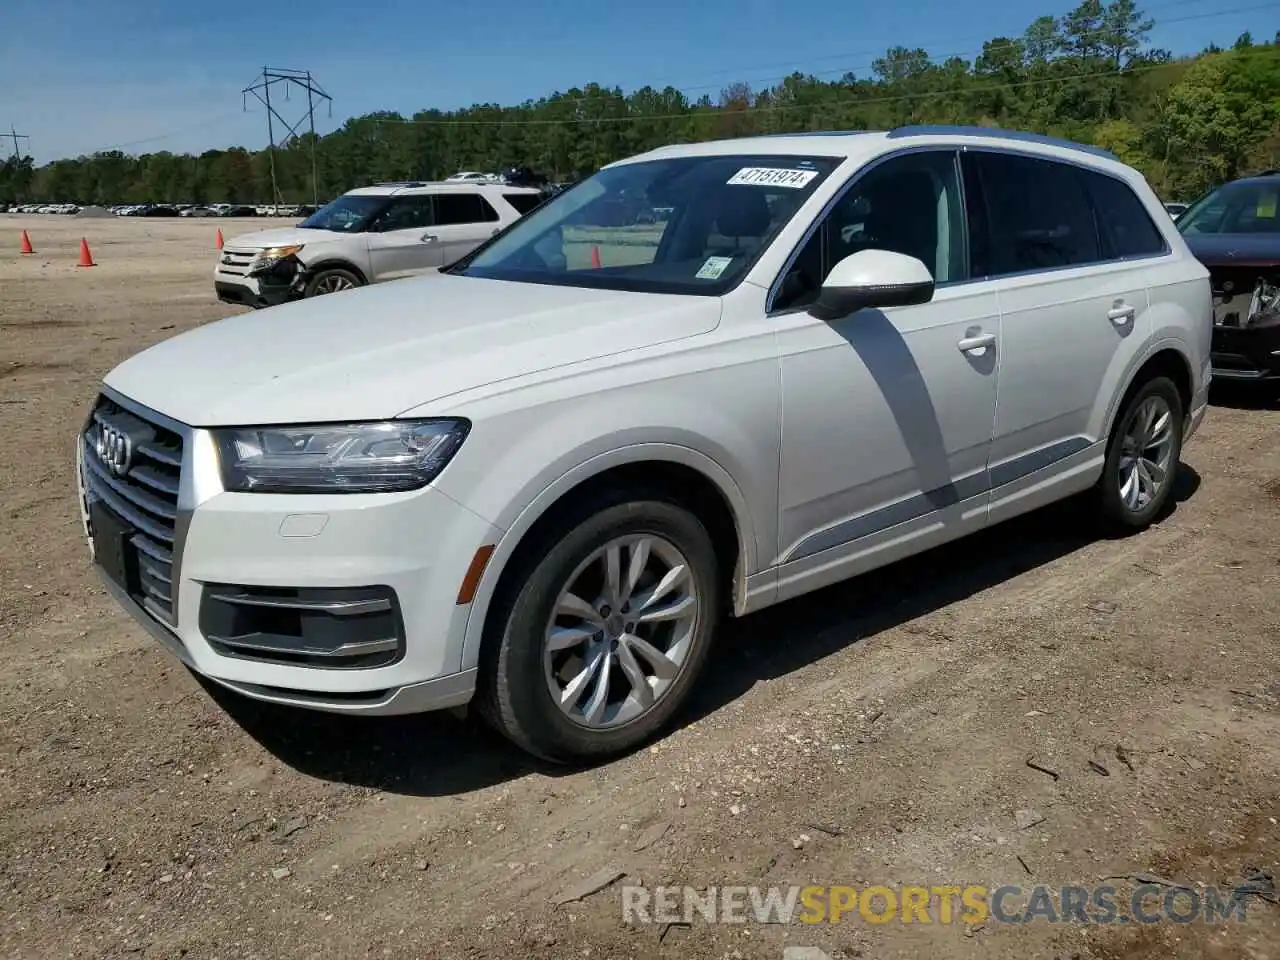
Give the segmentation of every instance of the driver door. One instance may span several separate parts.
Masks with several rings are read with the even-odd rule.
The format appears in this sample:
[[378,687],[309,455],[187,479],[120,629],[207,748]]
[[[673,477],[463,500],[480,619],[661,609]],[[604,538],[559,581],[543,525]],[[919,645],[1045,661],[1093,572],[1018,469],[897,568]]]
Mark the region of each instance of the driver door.
[[[779,502],[780,555],[779,600],[795,596],[977,529],[986,523],[989,485],[986,472],[995,421],[1000,315],[993,283],[969,281],[968,235],[958,159],[954,150],[906,153],[886,160],[854,178],[801,249],[782,278],[772,304],[780,353],[783,415]],[[863,310],[829,323],[807,313],[828,271],[843,258],[863,249],[885,249],[917,257],[931,270],[937,284],[932,301],[918,306]]]
[[402,196],[394,199],[369,227],[368,248],[373,275],[370,280],[375,282],[408,276],[443,265],[443,245],[433,228],[434,218],[432,199],[429,195]]

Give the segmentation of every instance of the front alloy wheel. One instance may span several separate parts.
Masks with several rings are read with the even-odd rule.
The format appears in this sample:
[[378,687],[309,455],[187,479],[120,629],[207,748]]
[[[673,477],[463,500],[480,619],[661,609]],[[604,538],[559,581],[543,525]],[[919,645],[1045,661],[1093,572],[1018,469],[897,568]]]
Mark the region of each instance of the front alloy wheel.
[[546,632],[544,663],[545,679],[552,697],[570,720],[590,729],[621,726],[647,713],[670,691],[688,659],[699,611],[699,599],[688,561],[672,543],[657,535],[615,538],[578,565],[560,593]]
[[315,294],[320,295],[338,292],[354,288],[355,284],[350,278],[341,273],[334,272],[322,276],[315,285]]
[[484,717],[520,747],[557,763],[601,760],[632,750],[658,731],[684,703],[706,657],[720,611],[720,564],[710,535],[696,516],[660,492],[618,489],[584,502],[531,545],[492,604],[487,620],[476,703]]

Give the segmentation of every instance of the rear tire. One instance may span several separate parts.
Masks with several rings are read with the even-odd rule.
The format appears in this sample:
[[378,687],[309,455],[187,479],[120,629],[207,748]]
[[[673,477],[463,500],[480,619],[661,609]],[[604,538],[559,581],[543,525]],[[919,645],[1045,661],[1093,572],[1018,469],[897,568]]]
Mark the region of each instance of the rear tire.
[[685,701],[707,657],[721,609],[721,577],[711,536],[695,515],[660,492],[619,489],[581,507],[538,545],[491,608],[476,702],[481,715],[514,743],[542,758],[559,763],[602,761],[636,748],[663,728]]
[[304,291],[304,299],[355,288],[364,284],[356,274],[349,270],[338,268],[329,268],[321,271],[311,278]]
[[1103,513],[1110,522],[1124,529],[1139,530],[1148,527],[1167,502],[1176,477],[1182,446],[1185,415],[1181,398],[1174,383],[1168,377],[1158,376],[1143,383],[1130,393],[1115,421],[1109,441],[1103,472],[1098,487]]

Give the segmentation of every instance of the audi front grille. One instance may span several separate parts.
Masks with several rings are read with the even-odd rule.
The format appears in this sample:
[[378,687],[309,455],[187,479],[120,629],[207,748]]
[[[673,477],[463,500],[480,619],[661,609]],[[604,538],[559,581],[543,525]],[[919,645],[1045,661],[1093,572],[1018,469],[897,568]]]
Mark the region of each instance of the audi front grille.
[[[174,576],[179,491],[184,438],[179,432],[136,409],[127,408],[104,394],[97,402],[82,437],[83,480],[89,501],[107,509],[120,541],[117,584],[154,616],[171,625],[176,623]],[[107,566],[105,558],[99,557],[99,565]]]

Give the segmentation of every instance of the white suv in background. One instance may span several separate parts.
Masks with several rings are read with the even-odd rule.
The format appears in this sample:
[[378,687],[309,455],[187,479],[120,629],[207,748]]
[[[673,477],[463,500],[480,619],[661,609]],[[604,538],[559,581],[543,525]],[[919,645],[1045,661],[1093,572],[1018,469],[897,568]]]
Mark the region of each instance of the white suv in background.
[[490,183],[448,182],[405,182],[355,189],[326,205],[295,227],[269,229],[232,237],[219,252],[214,275],[215,292],[221,301],[261,307],[431,271],[456,261],[540,203],[544,195],[535,188]]
[[963,128],[911,128],[887,133],[784,136],[672,146],[616,163],[559,195],[441,274],[276,308],[271,324],[235,316],[159,343],[109,372],[78,445],[84,516],[97,564],[116,599],[193,670],[251,698],[351,714],[405,713],[476,702],[487,718],[525,749],[557,761],[605,757],[637,746],[671,719],[704,668],[721,615],[745,615],[978,530],[1068,495],[1091,491],[1101,514],[1124,530],[1155,521],[1171,493],[1182,447],[1206,411],[1213,308],[1208,277],[1141,176],[1106,153],[1048,138]]

